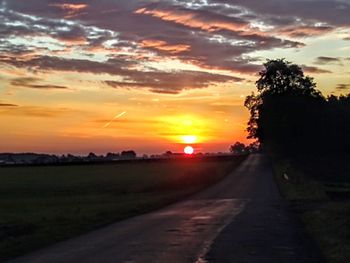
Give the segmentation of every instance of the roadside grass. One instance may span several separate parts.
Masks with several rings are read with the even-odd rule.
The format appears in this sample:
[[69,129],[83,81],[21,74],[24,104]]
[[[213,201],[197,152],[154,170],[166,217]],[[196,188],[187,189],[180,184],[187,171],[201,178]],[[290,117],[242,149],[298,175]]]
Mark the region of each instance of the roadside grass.
[[241,163],[245,157],[240,155],[229,159],[184,159],[164,161],[120,163],[88,165],[52,166],[0,167],[0,261],[15,257],[39,248],[86,232],[116,221],[157,209],[181,199],[212,184],[221,179],[230,171]]
[[329,199],[326,194],[325,189],[322,183],[311,178],[307,177],[299,170],[294,167],[289,160],[285,159],[280,159],[274,156],[273,161],[275,173],[275,178],[281,192],[284,197],[291,201],[298,201],[302,200],[313,201],[321,201]]
[[[304,223],[307,230],[320,246],[326,258],[329,263],[341,263],[350,262],[350,204],[349,195],[350,189],[348,183],[344,183],[345,179],[345,174],[332,174],[332,183],[327,180],[317,180],[315,174],[309,176],[304,171],[309,169],[312,170],[310,166],[304,169],[287,159],[281,159],[276,156],[272,156],[275,172],[275,178],[282,195],[291,202],[295,211],[297,212]],[[322,173],[333,172],[325,167]],[[348,165],[345,163],[338,163],[338,165]]]
[[308,210],[303,213],[302,218],[306,225],[308,230],[318,241],[328,261],[332,263],[343,263],[350,262],[350,202],[334,202],[328,201],[318,208]]

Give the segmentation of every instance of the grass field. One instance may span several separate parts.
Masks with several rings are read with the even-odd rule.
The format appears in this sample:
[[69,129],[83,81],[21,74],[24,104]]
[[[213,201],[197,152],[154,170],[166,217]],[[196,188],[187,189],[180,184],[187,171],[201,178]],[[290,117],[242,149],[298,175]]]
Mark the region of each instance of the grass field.
[[244,159],[244,155],[223,159],[216,158],[210,159],[185,159],[164,161],[138,162],[61,166],[0,167],[0,261],[23,254],[46,245],[68,238],[125,218],[156,209],[176,201],[205,187],[221,179]]
[[341,263],[350,262],[350,201],[349,197],[350,189],[349,181],[350,174],[348,173],[350,166],[347,160],[342,157],[335,159],[333,157],[326,162],[325,157],[319,159],[318,163],[313,155],[309,162],[305,159],[297,165],[289,160],[283,160],[275,156],[273,161],[275,169],[275,176],[281,192],[292,204],[294,209],[300,216],[308,231],[319,244],[326,258],[328,263]]

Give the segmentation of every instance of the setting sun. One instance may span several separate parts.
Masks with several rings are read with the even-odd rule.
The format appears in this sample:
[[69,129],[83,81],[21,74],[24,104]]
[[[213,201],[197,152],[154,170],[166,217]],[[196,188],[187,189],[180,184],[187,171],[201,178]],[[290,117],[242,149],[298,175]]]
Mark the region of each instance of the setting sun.
[[184,153],[190,155],[194,153],[194,151],[193,147],[189,146],[186,146],[184,149]]

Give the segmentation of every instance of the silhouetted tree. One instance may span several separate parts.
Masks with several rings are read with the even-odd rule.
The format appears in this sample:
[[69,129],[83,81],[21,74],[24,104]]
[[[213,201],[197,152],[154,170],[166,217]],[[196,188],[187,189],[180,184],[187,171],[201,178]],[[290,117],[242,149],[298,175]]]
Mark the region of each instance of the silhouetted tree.
[[259,73],[260,77],[256,83],[258,94],[253,94],[247,97],[245,101],[245,105],[250,112],[251,117],[249,121],[247,130],[249,134],[249,138],[257,138],[261,144],[266,144],[278,150],[285,149],[285,150],[302,151],[315,147],[320,142],[316,139],[323,122],[318,116],[323,107],[325,100],[321,94],[316,88],[312,78],[305,76],[302,70],[299,66],[286,61],[283,59],[269,60],[264,64],[265,68]]
[[120,156],[122,157],[120,158],[127,159],[131,159],[136,158],[136,152],[132,150],[127,150],[129,151],[122,151]]
[[260,149],[260,145],[258,141],[257,141],[250,143],[247,147],[246,145],[246,150],[250,153],[255,153],[259,151]]
[[96,158],[97,157],[95,153],[91,152],[90,152],[87,157],[90,158]]
[[326,110],[323,114],[323,116],[326,120],[326,124],[323,128],[326,133],[327,131],[327,136],[329,148],[338,152],[343,152],[350,153],[350,136],[349,138],[350,130],[350,93],[347,95],[342,95],[338,97],[333,95],[332,95],[327,98],[327,106]]
[[350,166],[348,160],[350,160],[350,94],[338,96],[332,95],[326,98],[317,90],[312,78],[305,76],[301,68],[282,59],[268,60],[264,65],[264,69],[260,72],[260,76],[256,83],[258,93],[247,97],[244,104],[250,112],[250,117],[247,130],[250,138],[256,138],[264,148],[281,156],[286,157],[295,165],[302,168],[305,174],[332,181],[337,175],[343,175],[342,180],[349,180]]
[[119,157],[120,156],[119,153],[115,153],[109,152],[107,153],[105,158],[108,160],[117,160]]
[[245,144],[244,144],[240,142],[236,142],[235,144],[230,146],[230,152],[234,154],[242,154],[247,153],[247,150]]
[[264,65],[265,69],[259,72],[260,78],[256,81],[256,85],[259,93],[262,96],[266,95],[281,94],[302,95],[307,96],[318,97],[322,97],[321,93],[315,89],[316,85],[313,81],[313,79],[307,76],[305,76],[301,68],[297,65],[284,60],[285,59],[278,59],[276,60],[268,60]]

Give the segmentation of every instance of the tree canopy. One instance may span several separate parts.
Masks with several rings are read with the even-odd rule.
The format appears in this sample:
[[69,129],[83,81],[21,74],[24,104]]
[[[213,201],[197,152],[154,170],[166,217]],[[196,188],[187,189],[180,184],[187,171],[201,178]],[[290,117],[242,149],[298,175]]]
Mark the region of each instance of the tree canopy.
[[[280,152],[300,152],[322,150],[341,150],[349,151],[350,145],[348,135],[350,131],[350,95],[338,97],[332,96],[325,98],[320,91],[316,89],[316,85],[312,78],[304,75],[302,68],[283,59],[269,60],[264,64],[264,68],[259,74],[259,78],[256,82],[257,94],[248,95],[245,101],[245,105],[250,112],[250,117],[247,128],[248,134],[248,138],[255,138],[264,145]],[[337,135],[344,138],[343,144],[339,145],[334,144]]]
[[256,82],[256,84],[259,94],[263,96],[277,94],[288,94],[310,96],[316,97],[320,97],[321,93],[315,89],[316,85],[313,80],[313,79],[307,76],[304,76],[303,70],[297,65],[284,60],[285,59],[279,59],[275,60],[268,60],[264,65],[265,69],[259,72],[260,78]]

